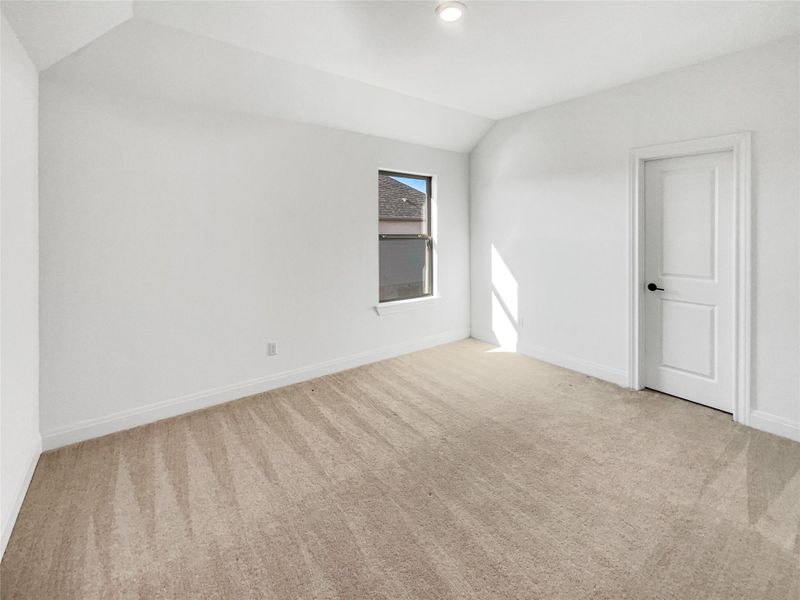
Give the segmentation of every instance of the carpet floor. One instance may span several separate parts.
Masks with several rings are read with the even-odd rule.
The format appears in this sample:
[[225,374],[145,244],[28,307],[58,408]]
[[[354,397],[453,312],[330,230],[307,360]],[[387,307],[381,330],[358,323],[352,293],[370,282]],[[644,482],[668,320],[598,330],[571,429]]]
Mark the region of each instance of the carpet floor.
[[736,425],[728,415],[654,392],[633,392],[519,355],[490,351],[491,346],[466,340],[344,372],[53,451],[42,455],[0,568],[0,595],[3,600],[81,598],[310,598],[377,599],[433,598],[798,600],[800,596],[800,444]]

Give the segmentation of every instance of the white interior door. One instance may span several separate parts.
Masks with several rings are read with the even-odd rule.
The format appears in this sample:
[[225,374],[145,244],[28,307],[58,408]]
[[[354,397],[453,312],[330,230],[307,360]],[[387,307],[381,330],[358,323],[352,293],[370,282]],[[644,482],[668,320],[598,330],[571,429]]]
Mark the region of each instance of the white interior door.
[[732,413],[734,405],[734,357],[735,221],[733,152],[722,152],[649,161],[645,163],[645,338],[645,386],[721,410]]

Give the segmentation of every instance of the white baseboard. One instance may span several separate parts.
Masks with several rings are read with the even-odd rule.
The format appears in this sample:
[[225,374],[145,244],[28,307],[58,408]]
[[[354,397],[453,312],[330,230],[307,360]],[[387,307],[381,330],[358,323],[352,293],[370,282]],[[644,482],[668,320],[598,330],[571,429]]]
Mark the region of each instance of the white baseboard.
[[[42,450],[42,438],[39,436],[34,447],[34,451],[31,455],[23,478],[20,482],[14,500],[11,511],[2,525],[2,533],[0,537],[0,559],[4,553],[15,524],[24,499],[31,481]],[[8,486],[8,481],[3,483]]]
[[629,377],[627,372],[596,363],[529,344],[521,343],[517,347],[518,352],[545,362],[575,371],[625,387],[629,387]]
[[[601,365],[595,363],[528,344],[520,343],[517,350],[518,352],[549,363],[614,383],[623,387],[629,387],[629,378],[626,372]],[[759,410],[750,412],[748,426],[796,441],[800,442],[800,422],[773,415]]]
[[754,428],[799,442],[800,442],[800,422],[773,415],[759,410],[751,411],[748,425]]
[[157,402],[140,407],[66,425],[43,433],[44,450],[49,450],[186,413],[336,372],[469,337],[469,330],[449,331],[435,336],[388,346],[291,370]]

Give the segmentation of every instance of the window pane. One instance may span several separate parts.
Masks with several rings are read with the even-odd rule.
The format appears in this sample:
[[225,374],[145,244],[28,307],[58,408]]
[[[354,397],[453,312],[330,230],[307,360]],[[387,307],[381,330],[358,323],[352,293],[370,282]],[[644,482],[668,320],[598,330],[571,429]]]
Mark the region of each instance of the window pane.
[[379,172],[379,244],[380,264],[379,298],[381,302],[414,298],[432,294],[432,248],[430,220],[430,202],[431,178],[394,172]]
[[423,178],[415,178],[379,173],[379,233],[384,234],[428,234],[427,180]]
[[428,271],[429,267],[428,250],[429,245],[425,239],[401,239],[395,238],[380,240],[380,301],[386,301],[412,298],[430,294]]

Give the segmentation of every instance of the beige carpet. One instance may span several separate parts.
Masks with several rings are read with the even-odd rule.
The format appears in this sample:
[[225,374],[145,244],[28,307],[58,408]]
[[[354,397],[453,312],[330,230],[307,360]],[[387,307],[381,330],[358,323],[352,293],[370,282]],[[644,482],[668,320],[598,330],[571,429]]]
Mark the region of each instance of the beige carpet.
[[357,598],[694,599],[800,599],[800,444],[738,426],[725,414],[652,392],[635,393],[518,355],[489,352],[486,344],[464,341],[330,376],[48,453],[42,456],[1,567],[1,599],[120,598]]

